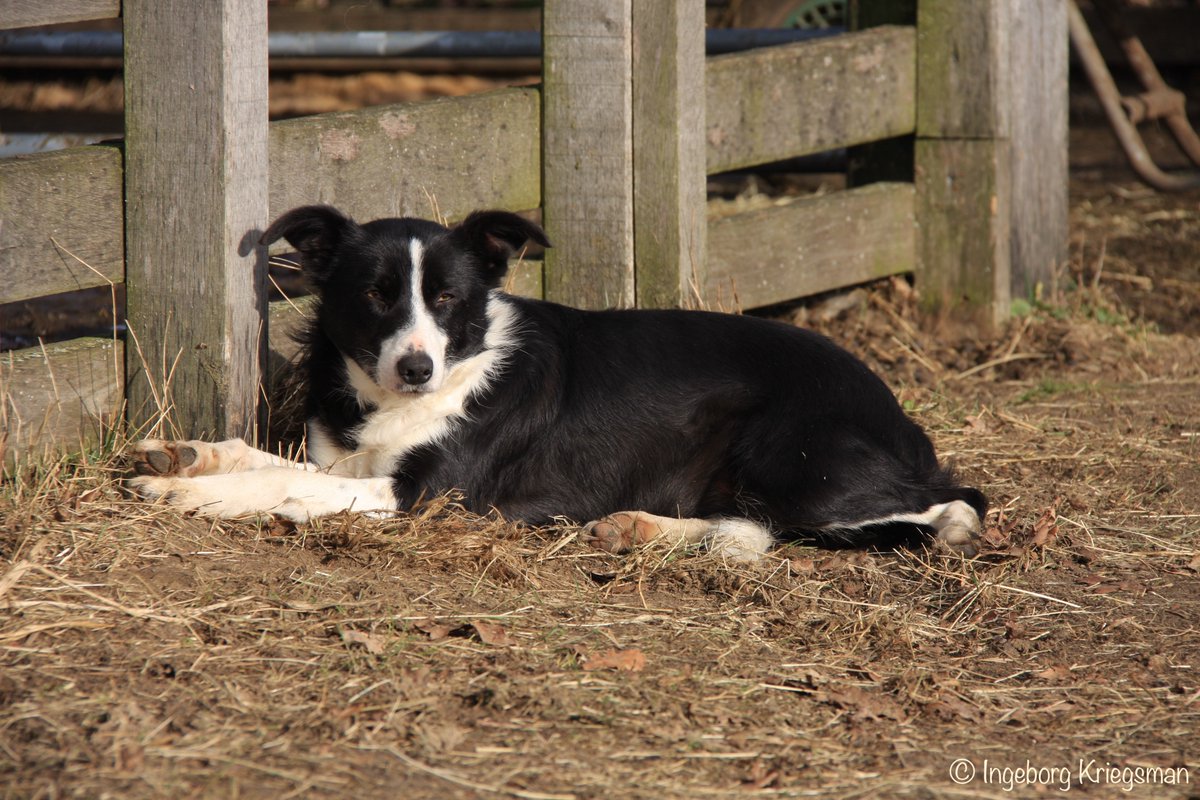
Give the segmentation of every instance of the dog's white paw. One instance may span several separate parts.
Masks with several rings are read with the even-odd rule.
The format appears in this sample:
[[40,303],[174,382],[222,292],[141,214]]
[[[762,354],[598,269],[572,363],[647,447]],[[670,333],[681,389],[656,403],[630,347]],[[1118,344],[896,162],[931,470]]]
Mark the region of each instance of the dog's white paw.
[[147,439],[135,443],[129,451],[133,470],[138,474],[144,476],[179,476],[188,477],[204,474],[210,459],[200,457],[206,446],[203,442],[187,442]]
[[939,546],[951,552],[958,553],[968,558],[976,556],[980,550],[981,539],[978,533],[965,525],[953,523],[937,531],[935,540]]
[[638,545],[656,538],[660,533],[657,517],[637,512],[618,512],[590,522],[583,527],[580,538],[585,543],[597,549],[613,553],[623,553],[628,552]]
[[220,497],[210,490],[201,482],[193,478],[171,476],[167,477],[143,475],[129,480],[126,485],[138,496],[148,500],[160,501],[172,507],[182,510],[202,512],[210,515],[227,516],[231,510],[226,502],[226,498]]
[[950,504],[932,524],[936,531],[934,539],[938,546],[951,552],[960,554],[968,558],[976,556],[980,552],[982,524],[976,512],[965,502],[957,501]]

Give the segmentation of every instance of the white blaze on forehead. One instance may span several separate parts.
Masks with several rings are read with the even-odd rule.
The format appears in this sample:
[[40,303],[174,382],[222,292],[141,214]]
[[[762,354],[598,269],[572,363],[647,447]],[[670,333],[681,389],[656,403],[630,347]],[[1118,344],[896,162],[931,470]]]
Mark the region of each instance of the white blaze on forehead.
[[[425,302],[422,287],[424,276],[424,244],[420,239],[414,238],[409,241],[409,253],[411,262],[409,299],[409,324],[383,341],[376,369],[375,382],[383,388],[395,390],[416,389],[423,391],[436,391],[444,381],[446,372],[445,355],[448,338],[445,332],[438,326]],[[433,371],[429,381],[420,387],[406,387],[398,374],[397,362],[405,355],[416,352],[425,352],[433,361]]]
[[[424,336],[425,332],[419,323],[422,313],[425,309],[422,290],[422,286],[424,274],[423,263],[424,250],[423,243],[418,239],[414,238],[410,240],[409,249],[412,267],[410,287],[411,309],[414,321],[417,325],[409,341],[412,349],[419,350],[425,349]],[[429,317],[426,312],[424,316]]]

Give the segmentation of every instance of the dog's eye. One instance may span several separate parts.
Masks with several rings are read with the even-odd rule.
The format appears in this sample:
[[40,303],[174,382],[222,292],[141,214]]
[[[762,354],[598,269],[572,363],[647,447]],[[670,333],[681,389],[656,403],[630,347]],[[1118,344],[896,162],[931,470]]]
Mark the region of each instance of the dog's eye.
[[439,305],[444,305],[457,299],[457,296],[451,292],[447,291],[443,291],[437,296],[436,303]]
[[373,288],[364,292],[364,296],[373,303],[380,305],[385,305],[385,299],[383,293],[378,289]]

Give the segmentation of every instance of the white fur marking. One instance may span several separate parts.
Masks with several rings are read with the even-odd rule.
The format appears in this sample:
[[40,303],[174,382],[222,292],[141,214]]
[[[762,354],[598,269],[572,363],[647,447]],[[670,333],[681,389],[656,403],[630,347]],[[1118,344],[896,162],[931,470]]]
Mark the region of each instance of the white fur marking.
[[337,473],[359,476],[390,475],[398,459],[418,446],[438,441],[449,433],[455,421],[465,416],[467,403],[471,397],[485,389],[499,372],[517,343],[515,311],[497,291],[488,297],[486,313],[489,321],[483,351],[449,367],[438,391],[415,393],[390,391],[376,383],[350,358],[345,359],[351,385],[359,395],[360,403],[375,406],[355,433],[358,443],[357,451],[333,465],[322,464]]
[[389,478],[353,478],[281,467],[264,467],[254,471],[252,479],[242,473],[208,475],[191,478],[163,477],[139,477],[129,483],[139,494],[153,498],[163,497],[170,506],[199,511],[206,515],[233,518],[262,513],[271,513],[302,523],[314,517],[350,510],[368,512],[392,512],[398,508]]
[[719,521],[707,539],[709,551],[731,561],[752,562],[759,560],[770,548],[774,543],[774,539],[768,530],[757,523],[750,520],[737,518],[724,518]]
[[943,521],[959,523],[978,529],[980,522],[973,508],[964,501],[958,500],[946,503],[936,504],[922,512],[900,513],[878,518],[844,523],[836,523],[825,526],[824,530],[854,530],[872,526],[897,522],[903,522],[938,528]]
[[[335,441],[318,417],[312,417],[306,423],[306,450],[308,461],[327,471],[337,474],[354,474],[345,462],[353,457],[353,453],[347,450]],[[348,364],[354,362],[348,360]]]
[[[389,337],[382,343],[375,371],[374,380],[379,386],[392,391],[411,393],[433,393],[438,391],[446,377],[446,351],[448,340],[446,333],[438,326],[425,302],[422,291],[424,246],[420,239],[414,238],[408,243],[411,262],[409,305],[411,321],[409,325]],[[431,358],[433,366],[431,377],[424,385],[412,386],[404,383],[397,370],[398,361],[408,354],[424,352]]]

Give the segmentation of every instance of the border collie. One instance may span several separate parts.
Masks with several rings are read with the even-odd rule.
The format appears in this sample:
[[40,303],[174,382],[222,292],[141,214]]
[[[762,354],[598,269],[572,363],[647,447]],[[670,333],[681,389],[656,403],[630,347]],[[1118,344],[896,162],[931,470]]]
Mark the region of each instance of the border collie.
[[745,316],[682,310],[585,311],[505,294],[499,289],[513,254],[530,240],[550,246],[540,227],[507,211],[476,211],[454,228],[419,219],[384,219],[360,225],[329,206],[306,206],[285,213],[263,235],[264,244],[284,238],[295,248],[318,300],[300,364],[307,384],[307,464],[296,464],[233,440],[217,443],[145,440],[134,446],[135,492],[179,508],[227,518],[266,512],[299,521],[347,510],[383,513],[407,510],[421,499],[456,490],[467,508],[539,525],[563,517],[587,523],[581,537],[600,549],[619,552],[656,537],[706,546],[735,560],[756,560],[777,538],[813,537],[858,546],[918,526],[952,551],[974,556],[987,500],[939,464],[929,438],[902,410],[884,383],[856,358],[819,335],[784,324]]

